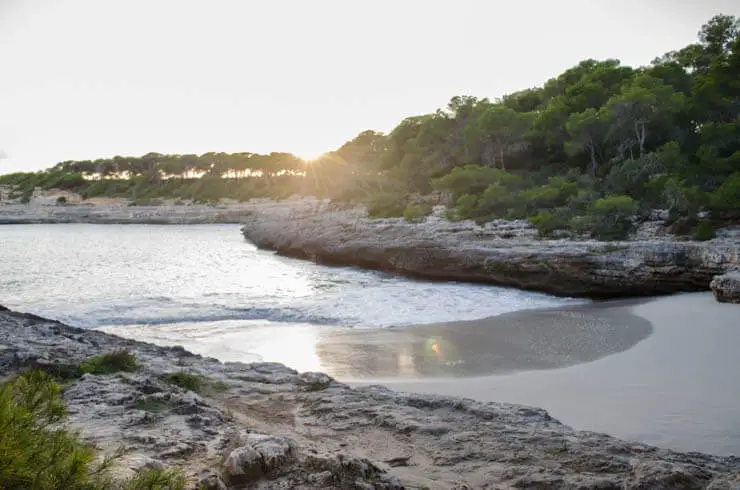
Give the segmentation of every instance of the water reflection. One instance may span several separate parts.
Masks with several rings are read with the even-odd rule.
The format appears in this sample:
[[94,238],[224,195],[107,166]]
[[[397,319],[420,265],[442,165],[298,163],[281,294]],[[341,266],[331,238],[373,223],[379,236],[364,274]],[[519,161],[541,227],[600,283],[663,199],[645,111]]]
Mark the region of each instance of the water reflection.
[[319,329],[315,352],[322,370],[336,377],[347,379],[419,377],[475,376],[524,370],[557,368],[594,360],[609,354],[626,350],[650,334],[652,327],[647,320],[624,311],[621,304],[616,303],[595,307],[575,307],[558,310],[544,310],[513,313],[481,321],[461,322],[396,329],[353,330],[349,329]]

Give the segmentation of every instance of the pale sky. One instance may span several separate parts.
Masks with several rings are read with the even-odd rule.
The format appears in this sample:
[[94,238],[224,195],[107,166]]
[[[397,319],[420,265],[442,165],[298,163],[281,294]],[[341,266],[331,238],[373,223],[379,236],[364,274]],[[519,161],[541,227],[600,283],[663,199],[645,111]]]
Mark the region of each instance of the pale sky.
[[733,0],[563,0],[557,1],[431,0],[0,0],[0,173],[47,168],[60,161],[148,153],[201,153],[209,151],[291,152],[309,158],[338,147],[364,129],[390,130],[404,117],[432,112],[457,94],[493,98],[542,83],[585,58],[617,58],[630,65],[645,65],[657,56],[695,41],[700,26],[716,13],[740,15],[740,2]]

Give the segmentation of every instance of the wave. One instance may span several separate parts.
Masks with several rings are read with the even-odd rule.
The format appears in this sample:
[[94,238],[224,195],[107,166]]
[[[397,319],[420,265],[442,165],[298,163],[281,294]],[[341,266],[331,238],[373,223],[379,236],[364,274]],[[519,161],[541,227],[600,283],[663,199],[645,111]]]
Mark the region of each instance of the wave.
[[305,323],[323,325],[353,326],[354,322],[348,321],[348,319],[340,319],[318,315],[290,308],[226,308],[208,313],[204,313],[201,309],[191,313],[180,311],[169,314],[150,315],[142,314],[132,314],[129,310],[125,316],[102,316],[94,318],[94,322],[98,325],[114,325],[118,326],[133,325],[159,325],[179,323],[198,323],[237,320],[261,320],[279,323]]

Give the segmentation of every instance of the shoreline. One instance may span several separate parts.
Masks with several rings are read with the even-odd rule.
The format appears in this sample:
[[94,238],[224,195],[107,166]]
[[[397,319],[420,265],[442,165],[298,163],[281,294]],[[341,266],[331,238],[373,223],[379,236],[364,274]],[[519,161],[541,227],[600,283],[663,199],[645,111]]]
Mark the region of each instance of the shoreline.
[[[179,347],[159,347],[90,330],[83,330],[31,315],[15,313],[0,308],[0,333],[4,337],[0,353],[0,375],[6,376],[30,367],[68,374],[82,359],[115,349],[128,349],[140,365],[135,373],[70,377],[63,392],[72,424],[85,440],[110,450],[125,442],[128,447],[120,463],[122,472],[148,466],[183,469],[190,483],[211,482],[207,488],[239,488],[246,476],[252,484],[289,488],[297,486],[389,489],[426,487],[436,489],[466,486],[617,488],[671,487],[677,480],[694,488],[726,488],[740,476],[740,458],[693,453],[686,454],[590,432],[579,432],[555,420],[546,411],[530,406],[478,402],[467,398],[395,392],[379,386],[351,388],[321,373],[299,373],[276,363],[222,363],[190,353]],[[183,371],[224,383],[224,392],[197,395],[162,381],[163,374]],[[148,407],[156,401],[158,409],[150,413]]]
[[543,407],[572,426],[687,451],[696,450],[740,455],[740,398],[735,396],[731,347],[740,341],[740,334],[734,325],[734,305],[715,303],[710,293],[690,293],[646,299],[622,300],[517,311],[479,320],[377,329],[364,329],[309,325],[275,324],[252,326],[236,321],[208,326],[217,332],[197,340],[203,326],[182,330],[165,327],[101,328],[106,332],[166,345],[183,344],[191,351],[229,361],[259,360],[282,362],[295,369],[323,372],[353,386],[384,385],[396,391],[466,397],[485,402],[504,401]]
[[663,222],[648,222],[629,240],[610,242],[587,239],[540,239],[530,222],[499,220],[480,226],[472,222],[451,222],[441,217],[439,212],[420,223],[409,223],[399,218],[372,220],[363,208],[341,209],[328,203],[316,201],[298,206],[286,204],[258,208],[245,219],[242,231],[245,238],[259,247],[282,255],[328,265],[353,266],[384,271],[420,279],[484,283],[563,296],[605,299],[655,296],[680,292],[708,291],[713,278],[740,266],[740,228],[721,229],[716,239],[702,242],[684,240],[660,233]]

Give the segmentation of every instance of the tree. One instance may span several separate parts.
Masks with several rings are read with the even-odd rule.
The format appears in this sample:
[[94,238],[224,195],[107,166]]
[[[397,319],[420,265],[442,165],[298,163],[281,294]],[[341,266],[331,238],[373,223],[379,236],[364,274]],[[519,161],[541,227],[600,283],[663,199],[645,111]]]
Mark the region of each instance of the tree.
[[501,169],[505,170],[505,157],[521,151],[525,148],[526,144],[525,136],[532,126],[532,117],[526,113],[519,113],[503,105],[497,104],[489,107],[474,124],[470,133],[470,137],[482,145],[482,159],[487,166],[495,167],[498,160]]
[[644,154],[650,127],[661,123],[666,124],[672,124],[672,117],[682,108],[684,101],[683,95],[675,92],[672,88],[658,79],[646,74],[636,76],[630,84],[623,87],[620,94],[612,97],[604,107],[604,116],[610,120],[610,134],[619,141],[622,148],[630,151],[633,144],[638,145],[640,157]]
[[590,108],[580,113],[572,114],[565,126],[571,140],[567,143],[566,149],[570,155],[577,155],[585,151],[588,153],[590,161],[590,174],[595,177],[598,164],[597,155],[600,150],[600,146],[607,134],[607,126],[600,112],[593,108]]

